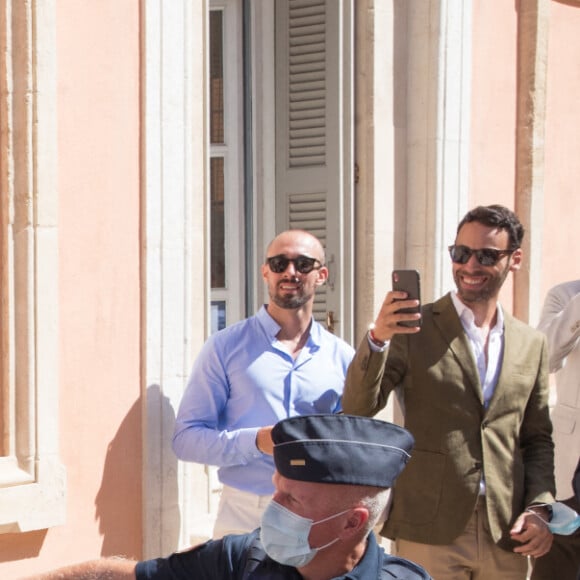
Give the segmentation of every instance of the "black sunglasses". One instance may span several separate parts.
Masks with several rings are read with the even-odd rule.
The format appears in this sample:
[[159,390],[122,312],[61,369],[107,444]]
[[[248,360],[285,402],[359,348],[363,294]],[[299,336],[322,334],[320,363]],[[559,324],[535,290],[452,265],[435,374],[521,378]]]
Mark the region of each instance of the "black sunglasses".
[[[310,273],[313,269],[320,269],[323,265],[319,260],[308,256],[300,255],[296,258],[292,259],[282,254],[266,258],[266,262],[273,273],[283,273],[287,268],[290,262],[293,262],[295,268],[299,273],[306,274]],[[318,262],[318,266],[314,265]]]
[[475,250],[463,245],[451,245],[448,249],[453,263],[466,264],[474,253],[475,256],[480,265],[487,266],[494,266],[503,256],[512,254],[515,250],[499,250],[491,248],[484,248]]

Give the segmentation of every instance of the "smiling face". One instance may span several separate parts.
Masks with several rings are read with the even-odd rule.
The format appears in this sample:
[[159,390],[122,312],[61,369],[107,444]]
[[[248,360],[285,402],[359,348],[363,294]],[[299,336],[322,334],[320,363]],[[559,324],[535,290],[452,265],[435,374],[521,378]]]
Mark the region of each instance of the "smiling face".
[[[276,306],[282,309],[298,309],[307,304],[312,304],[316,288],[324,283],[329,275],[326,267],[315,268],[311,272],[304,274],[298,271],[294,263],[290,262],[285,270],[279,273],[273,272],[266,262],[262,267],[262,275],[267,285],[271,302]],[[274,239],[267,250],[266,257],[282,255],[293,260],[299,256],[305,256],[317,259],[320,264],[324,264],[324,251],[317,238],[306,232],[299,230],[290,230],[281,234]]]
[[[518,249],[509,255],[503,255],[494,266],[482,266],[477,260],[476,256],[472,255],[466,264],[452,264],[454,281],[457,287],[458,296],[466,305],[471,306],[475,303],[495,302],[502,286],[509,272],[519,269],[521,262],[522,250]],[[455,243],[457,245],[463,245],[473,249],[493,248],[499,250],[507,250],[509,246],[509,236],[506,230],[490,227],[474,221],[464,224],[458,232]]]

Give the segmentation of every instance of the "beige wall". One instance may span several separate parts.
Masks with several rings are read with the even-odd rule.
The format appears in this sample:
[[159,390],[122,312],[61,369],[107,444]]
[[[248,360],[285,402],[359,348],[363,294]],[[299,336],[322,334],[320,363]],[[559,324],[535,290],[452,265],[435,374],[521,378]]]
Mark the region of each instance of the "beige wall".
[[580,260],[576,251],[580,244],[580,163],[577,158],[580,147],[580,73],[577,44],[580,27],[580,3],[573,4],[552,1],[550,5],[550,30],[548,42],[548,59],[547,70],[548,80],[546,122],[545,196],[544,246],[542,260],[542,296],[554,284],[568,280],[580,278]]
[[[543,187],[543,211],[539,221],[525,222],[528,237],[539,232],[542,242],[533,251],[542,251],[539,302],[530,304],[530,323],[535,324],[546,292],[554,284],[580,276],[580,261],[563,259],[580,241],[580,205],[575,202],[577,185],[580,181],[580,167],[573,155],[580,145],[580,111],[578,104],[580,97],[580,77],[578,73],[577,32],[580,22],[580,3],[543,0],[537,4],[547,8],[547,17],[539,26],[541,35],[543,26],[547,26],[547,80],[545,110],[545,142],[536,144],[544,148]],[[516,155],[515,142],[517,118],[517,53],[518,33],[530,34],[530,29],[518,30],[518,20],[522,7],[518,2],[489,2],[478,0],[473,3],[473,66],[470,167],[470,206],[498,202],[515,208]],[[513,284],[507,284],[502,293],[502,301],[511,308]],[[531,284],[537,279],[532,276]]]
[[[472,96],[469,193],[468,207],[500,203],[515,210],[515,169],[516,165],[515,140],[517,93],[516,63],[518,18],[514,2],[492,2],[480,0],[473,3],[473,41]],[[513,277],[509,276],[502,290],[501,297],[502,304],[511,311],[513,307]]]
[[60,336],[60,423],[61,459],[67,470],[67,525],[41,531],[0,535],[0,578],[10,578],[70,562],[106,554],[141,555],[141,477],[139,204],[140,198],[139,137],[139,3],[114,0],[87,2],[60,0],[57,4],[57,65],[58,141]]
[[492,2],[481,0],[473,2],[473,35],[472,102],[470,160],[470,193],[469,206],[503,203],[511,208],[514,203],[515,158],[516,88],[517,15],[514,2]]
[[[63,460],[69,467],[69,488],[85,492],[81,498],[72,493],[69,520],[78,524],[85,543],[84,550],[90,555],[101,540],[104,553],[140,554],[141,494],[140,418],[139,257],[139,11],[137,3],[109,0],[96,3],[80,3],[69,0],[58,5],[59,105],[59,145],[61,202],[61,341],[63,418],[68,413],[70,424],[65,423],[63,431]],[[92,417],[92,429],[86,430],[85,414]],[[80,431],[87,440],[79,442],[73,435]],[[99,522],[95,521],[94,506],[98,512]]]
[[55,549],[68,541],[75,545],[75,558],[104,554],[139,555],[141,547],[140,348],[139,218],[140,186],[139,151],[139,3],[111,0],[86,3],[64,0],[57,6],[59,117],[60,260],[61,270],[61,397],[63,460],[68,469],[70,495],[68,525],[54,534]]

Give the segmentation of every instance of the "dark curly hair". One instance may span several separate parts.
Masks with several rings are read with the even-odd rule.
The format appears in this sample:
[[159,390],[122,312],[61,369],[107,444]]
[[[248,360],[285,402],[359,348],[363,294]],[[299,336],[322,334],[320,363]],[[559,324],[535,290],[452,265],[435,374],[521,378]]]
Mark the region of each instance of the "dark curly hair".
[[497,204],[486,206],[479,206],[469,211],[460,222],[457,228],[457,234],[465,223],[477,222],[490,227],[495,227],[507,231],[509,236],[509,249],[512,250],[520,249],[524,234],[524,228],[515,213],[507,208]]

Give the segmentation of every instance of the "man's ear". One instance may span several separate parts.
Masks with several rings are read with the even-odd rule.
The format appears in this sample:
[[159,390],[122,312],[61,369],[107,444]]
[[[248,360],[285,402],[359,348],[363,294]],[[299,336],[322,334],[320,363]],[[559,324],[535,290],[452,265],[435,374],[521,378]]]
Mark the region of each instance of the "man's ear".
[[318,276],[317,275],[316,286],[320,286],[324,284],[328,278],[328,273],[329,275],[328,269],[326,266],[322,266],[321,268],[317,270]]
[[369,520],[369,512],[367,508],[362,506],[353,509],[348,518],[343,530],[342,537],[347,537],[355,535],[359,533]]
[[520,269],[522,261],[523,256],[523,252],[521,248],[519,248],[513,252],[511,256],[510,265],[510,271],[514,272]]

